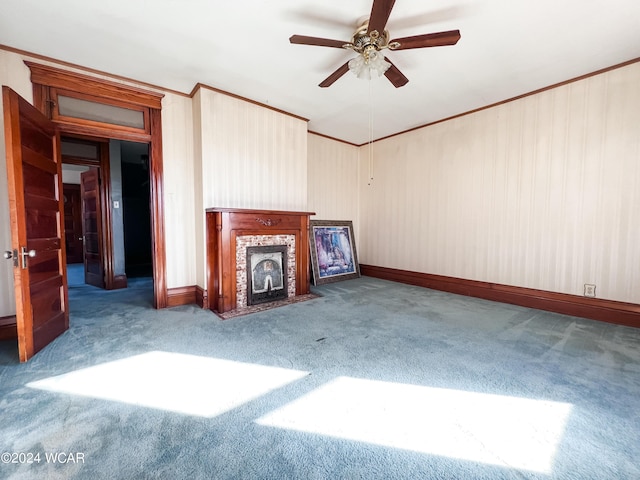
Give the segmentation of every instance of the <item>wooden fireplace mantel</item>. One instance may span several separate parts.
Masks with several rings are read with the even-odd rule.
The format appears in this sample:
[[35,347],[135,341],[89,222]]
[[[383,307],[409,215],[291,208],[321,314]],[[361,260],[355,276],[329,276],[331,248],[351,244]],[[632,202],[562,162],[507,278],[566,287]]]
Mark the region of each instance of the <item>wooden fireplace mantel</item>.
[[303,212],[222,208],[208,208],[206,212],[207,244],[207,281],[209,296],[209,306],[211,310],[221,313],[237,309],[237,291],[236,238],[240,236],[259,235],[295,235],[295,291],[297,296],[310,293],[309,246],[309,216],[316,214],[312,212]]

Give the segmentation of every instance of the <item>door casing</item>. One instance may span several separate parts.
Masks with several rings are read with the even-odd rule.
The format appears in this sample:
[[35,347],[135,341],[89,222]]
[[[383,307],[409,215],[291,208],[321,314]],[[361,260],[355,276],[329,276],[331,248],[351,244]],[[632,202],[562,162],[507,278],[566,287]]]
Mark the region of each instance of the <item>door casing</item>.
[[[161,101],[164,95],[130,86],[31,62],[25,61],[31,72],[34,95],[34,106],[55,122],[62,136],[71,136],[95,140],[109,138],[149,143],[149,167],[151,194],[150,202],[151,208],[154,302],[154,308],[167,308],[166,257],[164,215],[162,135],[161,122]],[[70,92],[76,92],[99,103],[114,104],[123,107],[127,106],[139,110],[144,107],[148,121],[144,130],[128,128],[102,123],[77,119],[55,119],[55,93],[58,89]],[[109,189],[109,182],[108,172],[102,171],[105,187]],[[113,271],[112,266],[107,262],[105,269]],[[110,208],[104,211],[110,216]],[[110,198],[109,191],[105,198]]]

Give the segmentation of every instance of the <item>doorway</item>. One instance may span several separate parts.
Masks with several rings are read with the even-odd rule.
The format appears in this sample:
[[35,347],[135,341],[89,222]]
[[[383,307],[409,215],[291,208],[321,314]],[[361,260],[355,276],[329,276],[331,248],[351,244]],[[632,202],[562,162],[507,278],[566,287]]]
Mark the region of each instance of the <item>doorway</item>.
[[145,143],[111,139],[92,140],[63,137],[61,141],[63,182],[65,210],[65,231],[67,262],[67,275],[69,288],[90,285],[105,289],[127,288],[129,279],[147,277],[152,286],[153,266],[150,196],[149,145]]
[[150,196],[149,157],[148,145],[139,143],[122,141],[121,146],[122,211],[124,231],[124,267],[127,278],[151,277],[153,273]]

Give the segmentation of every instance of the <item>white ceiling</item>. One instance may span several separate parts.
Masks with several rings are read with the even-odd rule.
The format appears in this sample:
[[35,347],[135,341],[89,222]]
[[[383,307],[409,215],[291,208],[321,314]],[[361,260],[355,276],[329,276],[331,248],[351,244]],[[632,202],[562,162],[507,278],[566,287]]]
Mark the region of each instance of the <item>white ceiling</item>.
[[640,57],[640,0],[397,0],[387,25],[391,38],[458,29],[462,37],[456,46],[390,52],[386,54],[410,80],[406,86],[396,89],[383,77],[371,81],[359,80],[349,72],[326,90],[316,85],[355,54],[349,50],[289,44],[288,37],[297,34],[349,41],[358,21],[369,16],[372,0],[112,0],[108,1],[66,0],[0,0],[0,44],[18,49],[187,93],[199,82],[309,119],[309,130],[358,144],[366,143],[371,135],[378,138],[479,108]]

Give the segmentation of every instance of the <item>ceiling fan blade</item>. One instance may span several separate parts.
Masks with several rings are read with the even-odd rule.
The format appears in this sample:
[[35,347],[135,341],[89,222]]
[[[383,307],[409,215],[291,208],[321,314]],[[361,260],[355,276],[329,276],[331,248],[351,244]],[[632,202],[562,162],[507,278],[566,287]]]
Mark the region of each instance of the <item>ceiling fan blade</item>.
[[373,3],[368,25],[368,34],[374,30],[376,30],[382,35],[395,2],[395,0],[374,0]]
[[455,45],[461,37],[459,30],[452,30],[443,32],[433,33],[394,39],[390,42],[398,42],[400,46],[392,50],[401,50],[417,48],[433,47],[451,45]]
[[320,87],[325,88],[330,86],[342,76],[349,70],[348,63],[347,61],[345,64],[340,67],[328,77],[323,81],[319,85]]
[[390,68],[386,70],[385,75],[390,82],[397,88],[404,86],[410,80],[406,77],[402,73],[386,56],[385,60],[391,64]]
[[323,38],[306,36],[300,35],[292,35],[289,39],[291,44],[297,44],[319,46],[332,47],[339,48],[343,48],[344,45],[350,42],[344,41],[327,39]]

